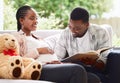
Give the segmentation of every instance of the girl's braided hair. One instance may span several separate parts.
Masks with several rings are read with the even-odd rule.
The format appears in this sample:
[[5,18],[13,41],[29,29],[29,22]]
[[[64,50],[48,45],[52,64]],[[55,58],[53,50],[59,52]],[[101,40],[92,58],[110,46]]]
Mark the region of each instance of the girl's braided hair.
[[17,30],[19,31],[21,28],[22,27],[19,20],[20,18],[24,18],[27,13],[28,10],[31,10],[31,7],[29,6],[23,6],[19,8],[16,13],[17,25]]

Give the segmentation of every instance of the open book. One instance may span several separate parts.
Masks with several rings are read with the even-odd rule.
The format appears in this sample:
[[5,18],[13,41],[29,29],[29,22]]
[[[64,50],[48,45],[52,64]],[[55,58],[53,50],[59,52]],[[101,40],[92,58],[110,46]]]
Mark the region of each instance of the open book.
[[71,62],[80,61],[81,59],[82,58],[84,57],[82,56],[89,56],[87,57],[92,56],[96,58],[100,56],[97,56],[101,54],[101,53],[106,51],[114,47],[106,47],[108,48],[103,48],[96,51],[92,51],[84,53],[79,53],[69,57],[62,59],[61,62]]

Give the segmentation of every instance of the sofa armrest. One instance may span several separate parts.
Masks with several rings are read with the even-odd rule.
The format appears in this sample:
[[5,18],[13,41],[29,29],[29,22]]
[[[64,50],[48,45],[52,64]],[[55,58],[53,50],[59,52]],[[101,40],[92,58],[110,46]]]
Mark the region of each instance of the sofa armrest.
[[0,83],[55,83],[53,82],[46,81],[40,80],[33,80],[21,79],[0,79]]
[[107,70],[109,77],[109,82],[107,83],[120,83],[120,47],[119,49],[115,49],[110,52],[108,56],[107,65]]

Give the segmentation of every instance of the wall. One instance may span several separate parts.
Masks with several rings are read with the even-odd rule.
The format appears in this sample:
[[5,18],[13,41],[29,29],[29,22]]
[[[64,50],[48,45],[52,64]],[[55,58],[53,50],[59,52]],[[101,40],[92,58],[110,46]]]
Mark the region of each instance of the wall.
[[3,30],[3,0],[0,0],[0,30]]
[[118,37],[120,38],[120,17],[113,17],[115,18],[111,18],[105,19],[106,18],[98,19],[90,19],[91,24],[92,23],[101,24],[108,24],[112,26],[113,31],[117,36]]

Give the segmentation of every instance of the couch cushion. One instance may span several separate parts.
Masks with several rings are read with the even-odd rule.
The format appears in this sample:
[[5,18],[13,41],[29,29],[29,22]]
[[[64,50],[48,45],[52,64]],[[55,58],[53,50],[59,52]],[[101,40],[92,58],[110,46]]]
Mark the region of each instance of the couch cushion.
[[[32,32],[37,36],[41,38],[45,38],[53,35],[61,33],[63,30],[37,30]],[[15,30],[2,30],[1,32],[0,30],[0,34],[5,33],[9,33],[18,32]]]
[[58,34],[59,34],[64,30],[38,30],[33,32],[35,35],[41,37],[39,38],[44,38]]
[[49,46],[52,50],[54,50],[57,42],[60,36],[60,34],[58,34],[51,36],[47,37],[44,39],[45,41]]

